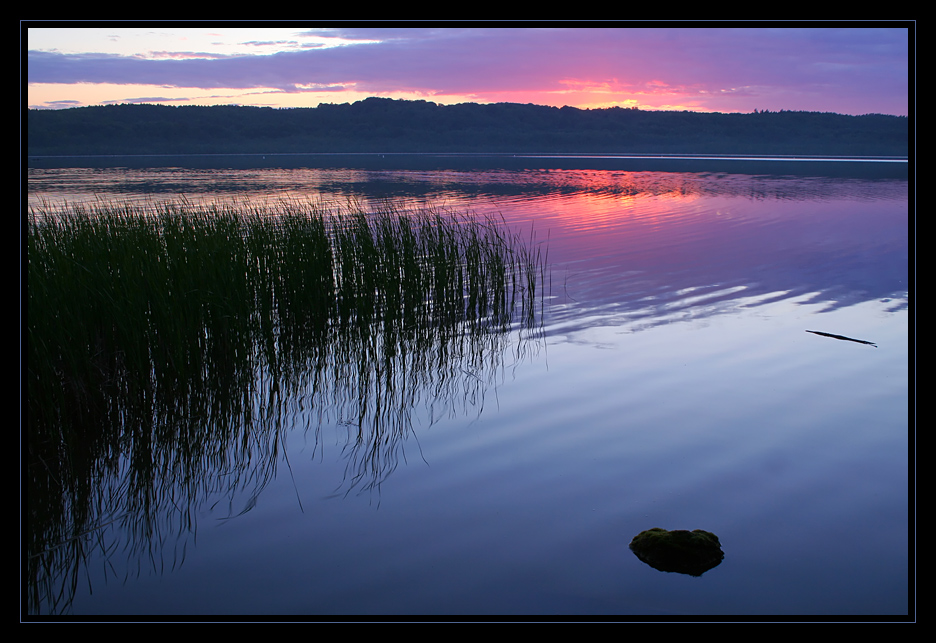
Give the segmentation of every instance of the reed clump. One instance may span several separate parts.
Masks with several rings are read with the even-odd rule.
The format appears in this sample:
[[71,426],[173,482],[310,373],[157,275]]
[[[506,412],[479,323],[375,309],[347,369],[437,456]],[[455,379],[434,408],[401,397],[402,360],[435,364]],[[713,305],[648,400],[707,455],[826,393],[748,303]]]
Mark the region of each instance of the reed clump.
[[525,244],[500,221],[430,209],[402,210],[389,203],[369,212],[354,204],[331,208],[315,203],[283,203],[279,208],[232,205],[195,206],[182,202],[152,206],[104,204],[33,210],[28,215],[28,335],[31,409],[41,416],[114,385],[126,372],[142,375],[163,390],[196,378],[211,382],[255,359],[275,369],[291,354],[300,353],[333,332],[367,334],[375,331],[432,335],[460,323],[459,332],[476,332],[511,324],[518,309],[526,315],[533,308],[541,263],[538,251]]
[[544,261],[539,250],[499,221],[432,208],[406,209],[389,202],[368,210],[352,202],[340,207],[286,201],[277,207],[243,204],[194,205],[181,201],[157,205],[102,204],[33,208],[27,215],[27,508],[30,609],[62,610],[66,607],[87,535],[119,519],[144,552],[168,525],[191,530],[199,498],[236,492],[255,496],[275,473],[284,431],[298,406],[349,429],[348,485],[371,489],[395,469],[414,406],[424,404],[432,414],[480,400],[487,379],[499,365],[509,330],[531,326],[542,295]]

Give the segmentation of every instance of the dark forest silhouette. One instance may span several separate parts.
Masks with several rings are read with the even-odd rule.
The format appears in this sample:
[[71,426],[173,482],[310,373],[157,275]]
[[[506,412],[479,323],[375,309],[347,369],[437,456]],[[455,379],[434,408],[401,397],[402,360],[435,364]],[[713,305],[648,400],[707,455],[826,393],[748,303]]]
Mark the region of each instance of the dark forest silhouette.
[[756,110],[752,113],[706,113],[683,111],[647,111],[631,108],[584,109],[509,103],[442,105],[422,100],[412,101],[372,97],[352,104],[323,104],[313,108],[280,109],[240,106],[169,106],[146,104],[127,104],[51,110],[27,110],[27,144],[28,155],[244,153],[394,152],[587,153],[649,153],[883,155],[906,156],[909,148],[908,117],[877,114],[854,116],[823,112]]

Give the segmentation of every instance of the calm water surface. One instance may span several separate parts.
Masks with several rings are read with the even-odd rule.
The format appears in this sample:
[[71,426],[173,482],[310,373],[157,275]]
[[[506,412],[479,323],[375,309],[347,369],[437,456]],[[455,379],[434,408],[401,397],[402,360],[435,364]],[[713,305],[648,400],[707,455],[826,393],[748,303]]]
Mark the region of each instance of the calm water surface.
[[[543,304],[542,332],[508,336],[485,367],[468,372],[454,391],[425,390],[391,449],[392,466],[381,468],[363,452],[340,409],[312,408],[300,395],[289,402],[289,423],[266,486],[220,485],[198,497],[187,524],[167,510],[153,537],[140,542],[114,521],[85,536],[68,613],[75,615],[548,615],[899,616],[909,611],[908,180],[828,173],[721,171],[677,171],[543,166],[519,168],[195,167],[181,165],[160,167],[31,168],[29,174],[30,204],[111,200],[158,201],[184,194],[190,201],[308,199],[373,201],[388,197],[496,214],[548,249],[550,282]],[[699,577],[659,571],[641,562],[627,547],[634,535],[652,527],[711,530],[721,540],[724,562]],[[810,329],[875,342],[874,346],[809,334]]]

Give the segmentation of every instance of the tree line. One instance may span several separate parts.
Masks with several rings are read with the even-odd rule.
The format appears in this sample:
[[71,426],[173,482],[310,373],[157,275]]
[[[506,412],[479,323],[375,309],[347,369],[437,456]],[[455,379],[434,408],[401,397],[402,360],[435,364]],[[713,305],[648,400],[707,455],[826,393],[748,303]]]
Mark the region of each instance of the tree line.
[[50,110],[28,110],[26,140],[28,155],[248,153],[468,152],[513,153],[685,153],[704,154],[907,155],[909,146],[908,117],[877,114],[854,116],[825,112],[756,110],[752,113],[707,113],[684,111],[650,111],[628,108],[583,109],[511,103],[442,105],[422,100],[411,101],[372,97],[354,103],[322,104],[314,108],[275,108],[226,105],[210,106],[169,106],[149,104],[125,104]]

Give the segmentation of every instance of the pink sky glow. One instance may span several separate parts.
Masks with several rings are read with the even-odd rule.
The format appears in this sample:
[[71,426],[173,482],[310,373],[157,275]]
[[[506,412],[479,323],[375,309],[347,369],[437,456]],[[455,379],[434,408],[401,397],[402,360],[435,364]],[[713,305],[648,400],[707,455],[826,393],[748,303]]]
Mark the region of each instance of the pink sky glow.
[[909,110],[910,25],[899,23],[870,27],[848,22],[846,26],[760,27],[496,27],[384,28],[281,26],[276,25],[199,27],[144,23],[98,27],[46,26],[42,22],[25,25],[27,105],[32,108],[56,108],[117,103],[230,104],[309,108],[322,103],[349,103],[371,96],[427,100],[442,104],[510,102],[588,108],[618,106],[654,110],[750,112],[755,109],[825,111],[853,114],[876,113],[907,115]]

